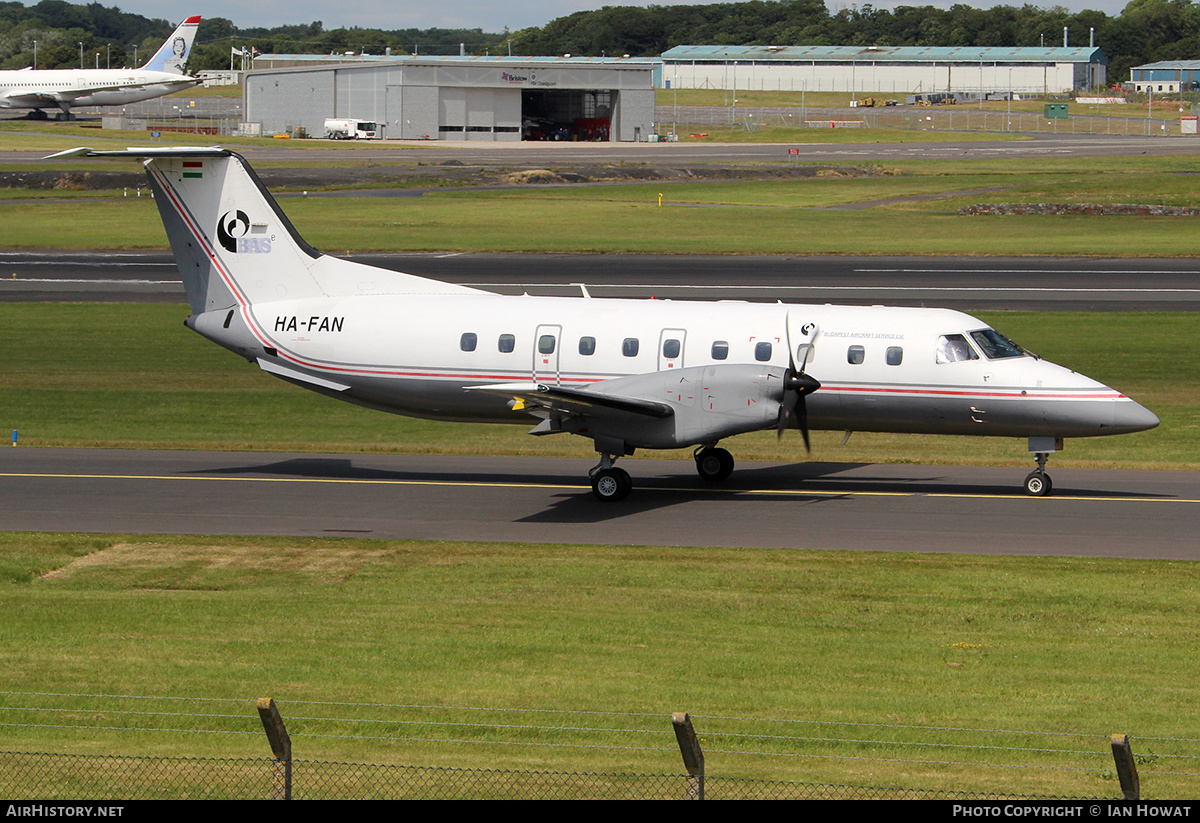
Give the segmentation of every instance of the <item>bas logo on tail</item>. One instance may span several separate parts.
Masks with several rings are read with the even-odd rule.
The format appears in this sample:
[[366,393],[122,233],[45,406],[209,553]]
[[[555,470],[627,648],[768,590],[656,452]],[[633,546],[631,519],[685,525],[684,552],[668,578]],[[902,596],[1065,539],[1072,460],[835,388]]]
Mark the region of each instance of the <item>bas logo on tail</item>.
[[[271,252],[271,238],[265,237],[254,238],[245,236],[252,228],[247,214],[241,210],[233,210],[223,214],[218,223],[217,232],[219,241],[222,247],[231,253],[240,254],[266,254]],[[258,225],[257,229],[260,233],[264,227]]]
[[218,225],[218,238],[221,246],[231,253],[238,253],[238,239],[244,236],[249,229],[249,219],[246,213],[240,210],[225,212],[220,219]]

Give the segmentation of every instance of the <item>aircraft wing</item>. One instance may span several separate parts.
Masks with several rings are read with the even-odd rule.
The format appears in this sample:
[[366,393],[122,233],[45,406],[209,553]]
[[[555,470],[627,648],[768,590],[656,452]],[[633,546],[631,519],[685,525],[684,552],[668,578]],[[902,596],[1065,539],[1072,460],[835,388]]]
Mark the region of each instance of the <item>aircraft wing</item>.
[[72,101],[77,95],[68,95],[21,89],[12,89],[4,95],[5,99],[16,106],[33,107],[40,106],[57,105],[62,100]]
[[547,413],[569,416],[603,417],[615,411],[659,419],[670,417],[675,411],[669,404],[642,398],[607,393],[603,391],[603,383],[598,384],[592,389],[585,390],[533,382],[494,384],[468,387],[473,390],[508,398],[512,409],[518,411],[527,411],[536,416],[542,416]]

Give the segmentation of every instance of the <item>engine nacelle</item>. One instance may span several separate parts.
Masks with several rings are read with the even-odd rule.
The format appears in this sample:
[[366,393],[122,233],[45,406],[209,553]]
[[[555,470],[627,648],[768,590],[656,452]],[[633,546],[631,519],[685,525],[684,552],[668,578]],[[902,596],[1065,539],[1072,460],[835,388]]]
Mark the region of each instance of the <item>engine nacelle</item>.
[[719,364],[661,371],[608,380],[593,390],[600,393],[651,400],[668,403],[675,411],[672,416],[661,419],[626,417],[617,421],[587,420],[588,431],[579,433],[596,437],[617,436],[630,448],[676,448],[711,442],[738,434],[770,428],[776,425],[783,394],[786,369],[762,364]]

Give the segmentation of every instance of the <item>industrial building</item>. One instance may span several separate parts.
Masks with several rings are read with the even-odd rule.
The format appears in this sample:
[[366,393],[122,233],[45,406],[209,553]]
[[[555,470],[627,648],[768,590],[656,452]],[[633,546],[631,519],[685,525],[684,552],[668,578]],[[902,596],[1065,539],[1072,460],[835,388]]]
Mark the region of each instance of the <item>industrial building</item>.
[[1190,91],[1200,89],[1200,60],[1176,60],[1174,61],[1161,61],[1132,68],[1130,82],[1136,92],[1165,93],[1177,93],[1181,91]]
[[759,90],[828,91],[895,94],[1016,92],[1030,94],[1053,94],[1106,85],[1107,58],[1099,48],[900,47],[878,46],[854,47],[820,46],[678,46],[662,54],[661,87]]
[[311,136],[323,136],[323,123],[328,118],[355,118],[380,124],[384,137],[403,139],[502,141],[543,139],[614,141],[641,141],[654,131],[656,58],[521,57],[314,55],[264,55],[255,59],[255,69],[246,76],[244,87],[245,121],[269,134],[303,129]]

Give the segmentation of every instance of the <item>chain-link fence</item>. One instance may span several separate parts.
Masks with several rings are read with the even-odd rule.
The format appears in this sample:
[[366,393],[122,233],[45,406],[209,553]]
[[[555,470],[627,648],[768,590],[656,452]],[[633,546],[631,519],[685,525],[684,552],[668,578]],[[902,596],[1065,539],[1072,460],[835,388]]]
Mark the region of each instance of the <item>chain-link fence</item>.
[[[1139,770],[1149,770],[1156,794],[1179,793],[1194,785],[1195,739],[1147,737],[1137,758],[1126,734],[1104,736],[1065,730],[1006,730],[869,722],[704,716],[698,731],[688,712],[660,713],[309,701],[292,701],[287,717],[272,698],[260,698],[250,711],[245,699],[0,692],[0,724],[16,742],[0,753],[0,796],[15,800],[276,799],[940,799],[947,800],[1044,799],[1053,794],[1141,797]],[[57,741],[86,740],[86,754],[32,751],[48,735]],[[169,756],[143,756],[134,748],[152,739],[167,741]],[[361,755],[349,762],[319,752],[326,744]],[[392,753],[438,765],[389,765]],[[858,774],[871,775],[883,785],[856,785]]]
[[1144,110],[1139,117],[1133,113],[1136,107],[1130,106],[1130,116],[1076,115],[1063,119],[1049,119],[1039,113],[973,108],[969,106],[905,106],[845,109],[725,106],[665,106],[657,106],[656,115],[659,130],[684,134],[701,131],[706,127],[730,126],[752,132],[765,127],[824,128],[870,128],[1017,133],[1119,135],[1146,136],[1177,136],[1181,134],[1180,119],[1146,118]]
[[[297,760],[292,763],[292,799],[309,800],[360,799],[618,799],[675,800],[697,799],[694,780],[686,775],[614,774],[474,769],[330,762]],[[10,799],[97,801],[128,800],[272,799],[280,796],[275,790],[278,764],[272,759],[225,759],[109,756],[42,753],[0,752],[0,795]],[[1000,799],[996,795],[732,778],[709,776],[704,781],[704,800],[779,799],[934,799],[977,800]]]

